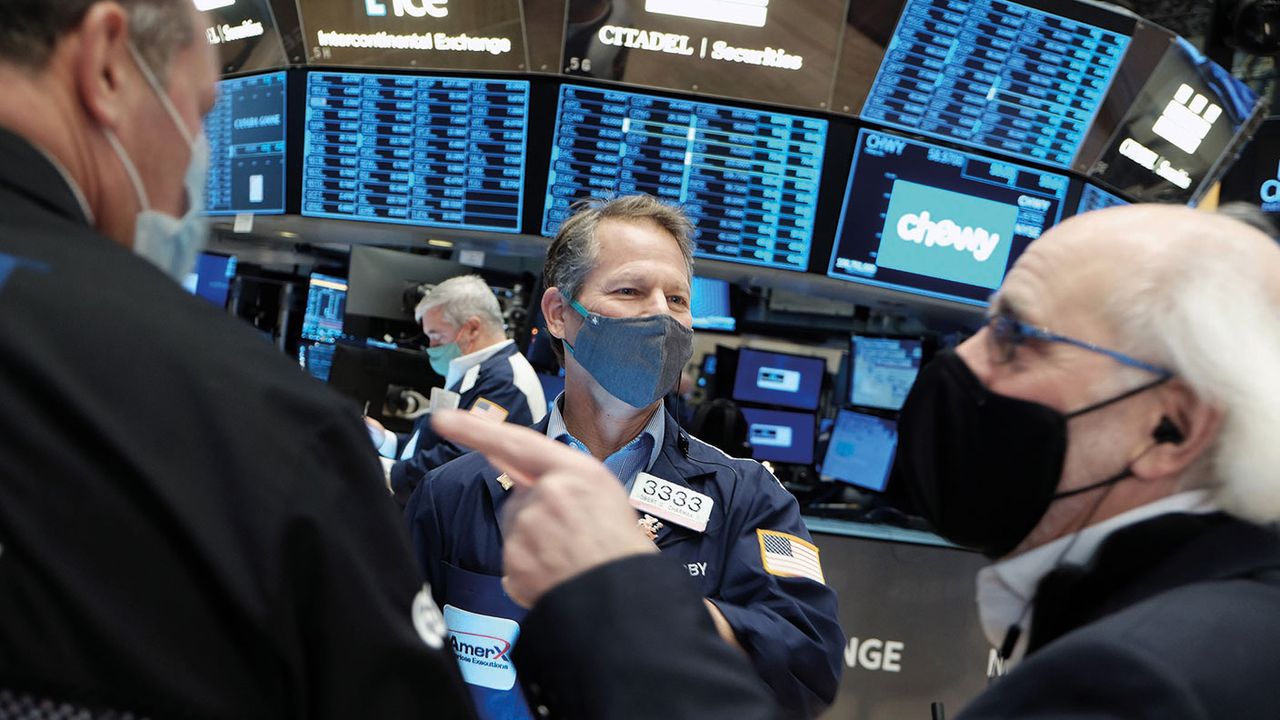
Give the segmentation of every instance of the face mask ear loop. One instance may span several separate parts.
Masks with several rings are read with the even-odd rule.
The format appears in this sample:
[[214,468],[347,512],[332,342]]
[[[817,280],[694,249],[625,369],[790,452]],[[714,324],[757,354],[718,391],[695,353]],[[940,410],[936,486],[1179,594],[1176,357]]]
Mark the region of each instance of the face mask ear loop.
[[180,114],[155,74],[142,57],[131,40],[126,46],[135,63],[173,122],[186,143],[189,149],[194,147],[195,140],[194,136],[184,123]]
[[1090,413],[1156,387],[1172,379],[1173,375],[1165,375],[1147,383],[1143,384],[1114,397],[1105,399],[1064,415],[1067,420]]
[[124,149],[114,131],[109,128],[103,128],[103,132],[122,165],[140,203],[142,212],[150,211],[149,199],[136,167]]

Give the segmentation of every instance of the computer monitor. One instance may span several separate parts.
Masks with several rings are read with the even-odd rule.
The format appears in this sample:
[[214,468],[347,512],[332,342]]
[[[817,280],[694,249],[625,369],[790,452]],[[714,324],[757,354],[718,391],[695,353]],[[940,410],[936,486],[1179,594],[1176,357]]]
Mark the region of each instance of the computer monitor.
[[349,285],[345,314],[410,322],[413,318],[414,292],[419,285],[435,285],[450,278],[476,272],[474,268],[434,257],[368,246],[353,246],[350,254]]
[[521,231],[530,81],[503,78],[449,77],[344,72],[310,71],[307,76],[307,104],[303,151],[302,214],[307,216],[516,233]]
[[210,153],[206,192],[206,214],[211,215],[226,215],[242,213],[280,214],[285,212],[287,109],[287,74],[283,71],[219,81],[219,99],[205,119],[204,125]]
[[235,256],[204,252],[198,256],[195,270],[184,278],[183,287],[189,292],[202,298],[219,307],[225,307],[229,292],[231,280],[235,277],[237,260]]
[[854,335],[852,339],[852,377],[848,401],[851,405],[890,410],[900,410],[915,380],[922,362],[923,344],[919,338],[897,338]]
[[319,341],[311,341],[300,344],[299,349],[299,365],[312,376],[322,382],[328,382],[330,375],[336,344]]
[[301,334],[303,339],[316,341],[322,343],[332,343],[343,337],[344,310],[348,288],[347,279],[312,272],[309,282],[307,304]]
[[444,378],[433,371],[426,353],[395,348],[361,346],[340,343],[335,344],[328,383],[335,389],[363,406],[367,403],[369,416],[377,418],[382,417],[382,409],[387,397],[388,388],[392,385],[416,390],[428,398],[432,387],[444,387]]
[[896,422],[888,419],[849,410],[841,410],[837,415],[820,474],[868,490],[878,492],[884,491],[896,452],[897,440]]
[[1060,220],[1069,185],[1067,177],[1002,160],[864,128],[859,134],[828,275],[840,279],[975,305],[985,305],[1011,265],[1031,242]]
[[580,199],[641,192],[681,205],[694,223],[696,256],[803,272],[808,269],[829,122],[825,119],[616,89],[564,84],[560,88],[541,234],[552,237],[573,213],[573,203]]
[[691,309],[693,317],[693,329],[698,330],[712,330],[732,332],[736,330],[736,320],[731,311],[729,283],[724,280],[694,276],[691,295]]
[[733,386],[732,397],[736,401],[774,405],[807,410],[815,410],[819,402],[823,379],[826,371],[826,361],[821,358],[742,348],[739,352],[736,373]]
[[811,413],[802,413],[742,407],[742,412],[748,424],[748,442],[752,448],[752,457],[757,460],[793,464],[807,465],[813,462],[815,438],[815,416]]

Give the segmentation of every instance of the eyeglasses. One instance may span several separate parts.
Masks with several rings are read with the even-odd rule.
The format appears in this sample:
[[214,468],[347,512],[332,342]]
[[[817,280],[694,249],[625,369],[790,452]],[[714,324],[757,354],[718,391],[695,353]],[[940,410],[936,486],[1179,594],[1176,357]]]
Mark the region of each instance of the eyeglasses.
[[1174,373],[1167,369],[1094,344],[1054,333],[1042,328],[1038,328],[1019,321],[1007,315],[996,315],[988,319],[988,350],[994,362],[1003,364],[1012,361],[1018,347],[1030,339],[1043,341],[1064,343],[1109,357],[1124,365],[1141,369],[1164,378],[1172,377]]

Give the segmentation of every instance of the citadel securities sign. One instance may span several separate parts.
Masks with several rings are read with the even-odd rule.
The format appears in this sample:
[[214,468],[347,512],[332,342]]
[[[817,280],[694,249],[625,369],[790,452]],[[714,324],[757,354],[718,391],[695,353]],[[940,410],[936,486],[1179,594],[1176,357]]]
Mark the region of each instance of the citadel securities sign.
[[697,52],[699,58],[709,58],[716,61],[732,62],[797,71],[803,67],[804,58],[781,49],[767,46],[761,49],[735,47],[722,40],[709,41],[708,37],[701,37],[697,51],[690,44],[691,36],[612,25],[604,25],[597,33],[598,40],[603,45],[685,56],[689,56]]
[[304,40],[311,61],[352,65],[472,70],[525,70],[527,63],[519,0],[298,0]]

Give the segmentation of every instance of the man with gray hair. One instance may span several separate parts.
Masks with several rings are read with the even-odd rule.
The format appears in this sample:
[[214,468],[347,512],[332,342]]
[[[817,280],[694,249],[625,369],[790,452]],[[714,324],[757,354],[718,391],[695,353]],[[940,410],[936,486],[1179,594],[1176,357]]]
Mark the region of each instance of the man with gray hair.
[[[802,522],[796,501],[760,463],[731,457],[685,433],[663,408],[662,397],[674,389],[691,354],[692,225],[682,212],[649,196],[635,195],[586,206],[565,222],[548,251],[541,308],[566,370],[565,389],[536,431],[602,462],[613,474],[606,482],[619,492],[626,488],[637,511],[621,524],[621,531],[635,533],[641,526],[664,556],[678,560],[683,578],[673,578],[703,598],[702,619],[715,627],[726,646],[740,649],[784,708],[786,717],[813,717],[833,701],[842,662],[843,634],[837,622],[834,592],[824,583],[818,552]],[[529,718],[509,656],[478,658],[469,637],[514,641],[523,612],[501,588],[504,531],[498,521],[511,496],[512,479],[473,453],[437,469],[418,487],[405,513],[419,561],[451,628],[461,668],[485,720]],[[520,666],[534,678],[555,670],[553,661]],[[622,705],[606,711],[568,714],[577,717],[617,717]],[[561,674],[556,682],[535,682],[541,688],[577,681]],[[708,716],[697,713],[670,715],[657,710],[653,717]],[[642,716],[640,709],[630,708],[625,716]],[[535,694],[533,708],[546,701]],[[582,631],[595,626],[584,618]]]
[[[494,293],[480,276],[468,275],[448,279],[431,289],[417,305],[414,314],[429,342],[428,354],[433,371],[445,378],[445,387],[457,400],[457,408],[500,420],[527,426],[540,421],[546,414],[547,403],[535,371],[512,340],[506,337],[504,318]],[[397,460],[388,470],[390,487],[401,505],[405,504],[426,473],[465,453],[465,449],[439,436],[431,429],[429,413],[419,417],[410,433],[398,434],[389,432],[378,421],[366,418],[372,440],[384,458]]]
[[306,377],[241,323],[184,292],[175,280],[189,271],[201,244],[205,149],[200,126],[215,97],[216,63],[191,0],[6,0],[0,3],[0,367],[0,714],[6,718],[82,717],[341,718],[472,717],[454,661],[443,645],[444,623],[415,569],[355,408]]

